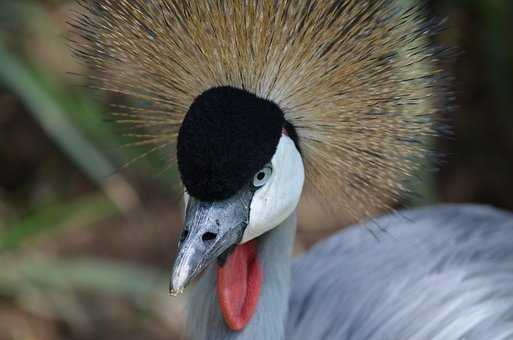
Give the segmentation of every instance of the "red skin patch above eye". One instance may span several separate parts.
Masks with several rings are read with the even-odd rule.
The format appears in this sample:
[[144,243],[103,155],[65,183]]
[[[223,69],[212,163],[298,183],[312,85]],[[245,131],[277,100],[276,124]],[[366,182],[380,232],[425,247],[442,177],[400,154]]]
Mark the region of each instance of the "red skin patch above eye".
[[225,321],[228,327],[235,331],[242,331],[251,319],[256,310],[260,293],[263,277],[263,272],[261,264],[258,258],[257,245],[257,241],[253,240],[241,245],[238,245],[222,267],[218,267],[217,272],[217,292],[220,308]]

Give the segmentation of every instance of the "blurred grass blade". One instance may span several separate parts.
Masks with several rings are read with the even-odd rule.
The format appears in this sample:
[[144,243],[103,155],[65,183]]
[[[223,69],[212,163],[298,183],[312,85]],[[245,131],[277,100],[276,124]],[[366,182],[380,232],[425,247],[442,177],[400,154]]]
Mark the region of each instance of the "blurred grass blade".
[[112,260],[89,258],[61,259],[49,257],[40,257],[36,258],[29,256],[20,258],[5,256],[0,259],[0,265],[4,268],[0,272],[0,290],[7,291],[20,295],[27,287],[35,288],[42,291],[48,290],[67,291],[71,290],[103,294],[107,296],[128,297],[134,299],[146,298],[157,293],[162,292],[167,295],[167,273],[147,266],[127,263]]
[[95,224],[108,218],[118,214],[116,207],[104,194],[96,194],[91,196],[78,199],[70,203],[62,203],[44,207],[24,217],[18,218],[14,221],[6,223],[7,227],[0,231],[0,250],[11,250],[21,247],[23,243],[31,240],[41,235],[48,237],[53,232],[57,232],[62,229],[79,228]]
[[141,310],[150,311],[163,317],[170,312],[174,319],[180,319],[185,297],[166,299],[168,279],[166,272],[147,266],[95,258],[59,259],[48,257],[7,257],[0,258],[0,265],[2,269],[0,273],[0,295],[16,297],[19,301],[19,306],[29,312],[48,317],[66,320],[72,324],[81,323],[87,316],[81,303],[76,299],[77,293],[86,293],[98,295],[108,298],[122,298],[127,299]]
[[58,102],[42,84],[33,72],[8,51],[0,40],[0,80],[15,94],[21,99],[46,132],[92,180],[98,184],[122,211],[127,212],[131,210],[139,203],[136,193],[131,187],[121,176],[117,175],[110,179],[107,178],[115,173],[115,168],[111,163],[93,144],[89,142],[73,124],[68,120],[64,109],[59,106]]

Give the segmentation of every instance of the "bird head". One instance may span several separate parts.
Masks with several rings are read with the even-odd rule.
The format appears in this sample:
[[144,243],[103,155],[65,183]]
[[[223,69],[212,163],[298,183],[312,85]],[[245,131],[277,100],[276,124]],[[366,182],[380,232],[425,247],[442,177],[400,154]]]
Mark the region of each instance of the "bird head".
[[[216,262],[225,275],[248,270],[249,261],[255,262],[256,254],[251,246],[240,247],[279,225],[292,214],[299,202],[304,181],[304,168],[297,142],[297,136],[292,125],[286,122],[282,111],[276,104],[243,90],[230,87],[217,87],[206,91],[193,102],[180,129],[177,146],[177,158],[182,181],[185,187],[185,223],[171,280],[171,291],[176,292],[181,290],[210,264]],[[228,259],[235,252],[244,257],[245,262],[234,265]],[[247,280],[239,281],[231,284],[247,284]],[[253,279],[256,289],[261,284]],[[224,309],[230,309],[228,301]],[[247,257],[252,252],[254,257]]]
[[234,303],[247,287],[231,285],[243,276],[261,280],[256,247],[261,236],[282,223],[296,208],[301,194],[336,216],[368,217],[376,209],[389,208],[405,191],[404,179],[411,177],[428,150],[424,141],[435,134],[433,119],[442,106],[439,98],[448,96],[441,72],[433,66],[439,56],[426,39],[437,29],[424,20],[417,7],[402,9],[401,1],[317,0],[214,0],[210,1],[176,0],[97,0],[80,2],[87,12],[74,23],[78,30],[76,55],[94,70],[91,77],[102,89],[134,97],[134,107],[119,107],[118,119],[144,131],[131,134],[141,139],[137,143],[158,150],[176,142],[176,159],[186,194],[185,224],[171,280],[172,291],[179,291],[210,264],[218,262],[218,291],[224,316],[232,329],[242,329],[258,299],[258,290],[251,292],[244,318],[233,317]]

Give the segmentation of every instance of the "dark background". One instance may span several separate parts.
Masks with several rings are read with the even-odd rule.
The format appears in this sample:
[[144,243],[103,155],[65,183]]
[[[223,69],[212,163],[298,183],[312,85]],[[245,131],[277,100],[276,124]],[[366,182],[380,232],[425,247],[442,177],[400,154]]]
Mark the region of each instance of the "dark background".
[[[180,201],[176,170],[168,165],[165,155],[156,153],[122,166],[141,153],[139,149],[119,147],[128,141],[106,117],[108,103],[123,102],[125,98],[111,97],[89,90],[72,74],[86,72],[71,56],[67,43],[70,28],[67,22],[77,6],[72,1],[0,0],[0,339],[176,339],[183,330],[183,299],[171,299],[167,294],[167,280],[180,226]],[[438,172],[424,172],[419,188],[422,194],[420,204],[448,202],[478,202],[513,211],[513,0],[434,0],[426,2],[429,13],[439,18],[447,18],[445,31],[436,38],[438,44],[457,48],[461,51],[441,64],[453,79],[455,94],[455,109],[444,112],[443,120],[448,122],[452,132],[433,142],[442,157]],[[304,230],[298,238],[298,252],[326,233]]]

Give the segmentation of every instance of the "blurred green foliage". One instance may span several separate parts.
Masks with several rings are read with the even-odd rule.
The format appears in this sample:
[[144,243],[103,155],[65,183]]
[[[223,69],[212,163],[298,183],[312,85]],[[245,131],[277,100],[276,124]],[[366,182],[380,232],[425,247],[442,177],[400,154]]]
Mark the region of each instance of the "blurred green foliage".
[[[57,320],[62,320],[72,327],[79,327],[89,313],[76,294],[86,292],[112,299],[118,297],[126,299],[133,306],[158,316],[157,305],[149,300],[166,293],[166,271],[157,268],[116,259],[72,257],[64,259],[58,253],[48,254],[38,248],[42,242],[54,248],[51,242],[83,228],[95,227],[100,223],[142,211],[139,190],[126,176],[123,166],[143,153],[143,149],[121,147],[129,142],[106,117],[109,106],[103,103],[114,101],[87,87],[87,81],[73,73],[84,74],[88,71],[75,62],[68,47],[71,32],[67,22],[77,6],[73,1],[8,1],[0,1],[0,105],[9,104],[12,95],[24,112],[12,112],[7,122],[19,120],[16,115],[29,114],[28,118],[41,128],[43,137],[20,138],[22,143],[43,143],[22,146],[33,149],[32,154],[42,154],[38,161],[25,166],[44,172],[69,161],[72,171],[80,180],[59,177],[58,172],[47,176],[53,180],[37,180],[37,184],[44,187],[56,182],[65,187],[70,185],[78,187],[34,194],[35,188],[25,190],[18,185],[5,192],[0,183],[0,262],[3,269],[0,274],[0,310],[13,298],[18,301],[12,308]],[[164,193],[172,194],[176,176],[174,169],[168,169],[163,155],[150,155],[130,165],[128,176],[144,177],[158,169],[169,170],[158,174],[154,180],[165,185]],[[10,165],[3,160],[15,160],[17,145],[10,145],[6,138],[0,151],[3,167]],[[4,329],[0,312],[0,339],[9,336],[9,329],[19,328],[14,324]],[[39,129],[29,128],[21,133],[37,134]],[[22,199],[8,200],[10,192],[14,196]],[[13,173],[23,180],[24,172]],[[47,142],[53,146],[40,151]],[[4,129],[3,137],[13,132]],[[63,173],[70,170],[66,165]],[[0,174],[9,174],[9,169]],[[2,303],[2,297],[9,298]]]

